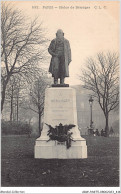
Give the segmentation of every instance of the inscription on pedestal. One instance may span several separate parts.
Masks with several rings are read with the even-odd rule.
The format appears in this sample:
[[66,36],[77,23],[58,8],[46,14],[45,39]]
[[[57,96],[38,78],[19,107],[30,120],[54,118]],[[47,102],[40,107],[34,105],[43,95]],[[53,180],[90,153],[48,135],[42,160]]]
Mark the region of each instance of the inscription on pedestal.
[[76,108],[74,104],[75,99],[71,89],[66,90],[62,88],[62,89],[55,88],[53,92],[53,87],[46,96],[47,96],[45,104],[45,115],[44,113],[45,121],[46,123],[51,125],[53,126],[61,124],[59,123],[66,124],[77,124],[74,122],[78,122],[75,119],[74,114],[76,114]]

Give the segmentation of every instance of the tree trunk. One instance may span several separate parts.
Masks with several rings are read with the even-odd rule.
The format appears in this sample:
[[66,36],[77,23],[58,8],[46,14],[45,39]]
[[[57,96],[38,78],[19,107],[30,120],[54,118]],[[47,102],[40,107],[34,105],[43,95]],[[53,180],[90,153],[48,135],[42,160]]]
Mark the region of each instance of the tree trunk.
[[13,115],[13,86],[12,84],[12,88],[11,99],[11,108],[10,117],[10,121],[12,121]]
[[13,97],[11,95],[11,108],[10,117],[10,121],[12,121],[13,115]]
[[108,113],[105,117],[106,121],[105,129],[106,135],[106,137],[109,137],[109,123],[108,125],[109,118]]
[[18,122],[18,113],[19,103],[19,99],[17,95],[17,124]]
[[3,88],[1,98],[1,112],[2,112],[5,100],[5,94],[7,85],[10,78],[10,75],[8,75],[6,80],[3,81]]
[[5,101],[5,95],[7,83],[6,81],[3,85],[3,89],[1,97],[2,97],[1,100],[1,111],[2,113],[4,103]]
[[39,111],[39,133],[41,137],[41,113]]

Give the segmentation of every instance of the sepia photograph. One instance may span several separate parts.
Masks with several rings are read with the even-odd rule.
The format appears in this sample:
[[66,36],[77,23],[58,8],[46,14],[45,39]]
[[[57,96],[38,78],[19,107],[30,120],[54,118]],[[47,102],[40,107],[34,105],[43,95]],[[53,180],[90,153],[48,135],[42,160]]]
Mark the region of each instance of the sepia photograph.
[[[66,188],[78,188],[80,193],[101,193],[97,188],[101,188],[102,193],[106,193],[114,190],[118,194],[120,190],[120,139],[119,132],[120,128],[119,113],[120,109],[119,105],[120,69],[119,63],[120,45],[120,1],[38,1],[19,1],[2,0],[1,3],[1,193],[30,193],[34,193],[34,188]],[[27,192],[23,188],[28,187]],[[37,189],[35,193],[40,193]]]

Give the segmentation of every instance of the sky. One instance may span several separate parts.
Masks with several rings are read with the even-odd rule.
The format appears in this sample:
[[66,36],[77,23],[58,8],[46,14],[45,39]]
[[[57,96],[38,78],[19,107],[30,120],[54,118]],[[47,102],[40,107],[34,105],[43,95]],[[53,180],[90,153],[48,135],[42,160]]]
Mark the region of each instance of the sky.
[[[14,4],[14,6],[22,10],[25,15],[33,19],[37,16],[39,16],[40,22],[43,21],[43,25],[47,30],[47,35],[49,40],[55,39],[55,34],[58,29],[63,29],[65,38],[69,40],[71,48],[72,54],[72,61],[69,66],[70,77],[66,79],[66,83],[69,83],[71,85],[81,84],[78,75],[82,74],[81,73],[81,69],[85,66],[85,62],[88,56],[94,57],[99,52],[105,52],[110,51],[115,52],[119,51],[119,12],[120,6],[118,1],[87,1],[74,1],[76,2],[70,1],[60,1],[56,2],[52,1],[46,2],[48,1],[19,1],[15,2],[10,2]],[[49,69],[49,62],[46,68]]]

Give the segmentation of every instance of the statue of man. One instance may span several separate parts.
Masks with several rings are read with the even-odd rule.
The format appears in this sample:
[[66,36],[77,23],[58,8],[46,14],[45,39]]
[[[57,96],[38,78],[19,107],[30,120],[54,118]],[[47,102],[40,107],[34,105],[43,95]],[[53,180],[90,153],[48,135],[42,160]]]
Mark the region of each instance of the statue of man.
[[71,63],[71,52],[70,45],[68,40],[64,38],[64,34],[62,30],[60,29],[59,29],[56,34],[56,38],[52,40],[48,49],[48,51],[52,56],[50,64],[49,71],[52,75],[53,78],[54,76],[54,84],[58,84],[58,78],[60,78],[60,84],[64,84],[64,79],[65,77],[69,77],[69,66],[68,68],[70,61]]

